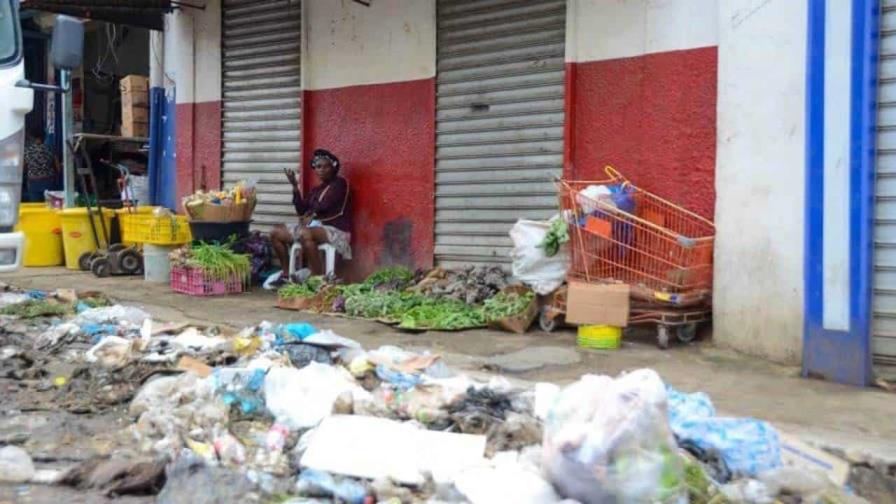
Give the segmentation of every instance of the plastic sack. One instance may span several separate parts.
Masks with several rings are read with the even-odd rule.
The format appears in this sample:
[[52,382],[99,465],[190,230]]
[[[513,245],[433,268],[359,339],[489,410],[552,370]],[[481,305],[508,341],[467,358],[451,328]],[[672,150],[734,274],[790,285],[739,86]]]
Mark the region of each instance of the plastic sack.
[[778,433],[771,425],[766,422],[751,418],[728,418],[715,416],[715,410],[709,398],[704,393],[683,394],[670,387],[666,387],[669,398],[669,416],[671,428],[679,442],[693,445],[702,450],[718,454],[725,463],[734,477],[756,477],[761,473],[781,466],[781,445]]
[[628,502],[680,502],[685,498],[681,461],[667,421],[665,388],[662,381],[653,370],[642,369],[614,378],[606,376],[587,375],[562,390],[554,402],[545,420],[542,450],[542,466],[548,478],[562,497],[574,499],[586,504]]
[[559,214],[549,221],[537,221],[521,219],[512,227],[509,233],[514,245],[510,255],[512,262],[512,275],[530,287],[538,294],[545,295],[557,289],[565,280],[568,267],[568,261],[567,246],[561,246],[558,253],[552,257],[546,257],[544,249],[540,246],[549,230],[553,220],[560,218]]
[[331,414],[335,402],[340,395],[347,392],[355,396],[370,395],[358,386],[347,372],[342,368],[311,362],[302,369],[288,368],[271,368],[267,374],[263,387],[266,406],[277,422],[285,425],[292,429],[301,429],[315,426],[324,418]]

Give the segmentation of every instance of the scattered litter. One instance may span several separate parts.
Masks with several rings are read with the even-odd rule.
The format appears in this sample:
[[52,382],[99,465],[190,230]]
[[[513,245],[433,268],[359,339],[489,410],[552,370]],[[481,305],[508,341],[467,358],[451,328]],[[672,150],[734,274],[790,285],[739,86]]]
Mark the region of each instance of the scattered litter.
[[369,394],[359,387],[345,369],[312,362],[302,369],[288,368],[272,368],[268,373],[264,383],[264,398],[268,409],[277,421],[294,429],[303,429],[313,427],[330,414],[338,397],[346,392],[363,397]]

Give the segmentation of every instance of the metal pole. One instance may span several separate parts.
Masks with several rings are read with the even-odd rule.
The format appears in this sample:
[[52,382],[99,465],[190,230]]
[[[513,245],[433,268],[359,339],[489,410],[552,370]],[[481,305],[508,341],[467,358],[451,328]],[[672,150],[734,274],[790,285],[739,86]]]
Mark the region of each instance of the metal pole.
[[[61,135],[65,146],[71,140],[74,127],[74,118],[72,101],[71,80],[70,72],[62,70],[60,73],[60,79],[62,87],[70,90],[61,95],[63,102],[62,101]],[[63,182],[65,197],[65,208],[73,207],[75,203],[75,181],[74,166],[71,151],[67,148],[63,148]]]

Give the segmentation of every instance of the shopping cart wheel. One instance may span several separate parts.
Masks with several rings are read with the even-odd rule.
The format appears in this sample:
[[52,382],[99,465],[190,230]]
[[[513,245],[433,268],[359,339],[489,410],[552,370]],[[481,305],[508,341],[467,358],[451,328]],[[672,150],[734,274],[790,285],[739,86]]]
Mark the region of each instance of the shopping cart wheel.
[[556,329],[558,323],[557,319],[558,315],[552,317],[549,315],[547,307],[542,307],[539,314],[539,327],[544,331],[549,333]]
[[692,341],[696,338],[697,332],[697,323],[690,323],[682,325],[676,327],[676,336],[678,340],[683,343],[688,343]]
[[668,348],[669,344],[669,327],[661,324],[657,326],[657,344],[659,348],[664,350]]

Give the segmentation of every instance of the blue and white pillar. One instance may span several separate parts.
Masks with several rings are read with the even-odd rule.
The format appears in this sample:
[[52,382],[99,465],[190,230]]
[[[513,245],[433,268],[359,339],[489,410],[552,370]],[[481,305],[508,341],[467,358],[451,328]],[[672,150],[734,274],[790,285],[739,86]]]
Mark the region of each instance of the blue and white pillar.
[[873,375],[870,344],[873,242],[875,131],[877,80],[877,48],[880,9],[878,0],[809,0],[807,62],[806,145],[805,328],[803,346],[803,375],[858,385],[868,385]]

